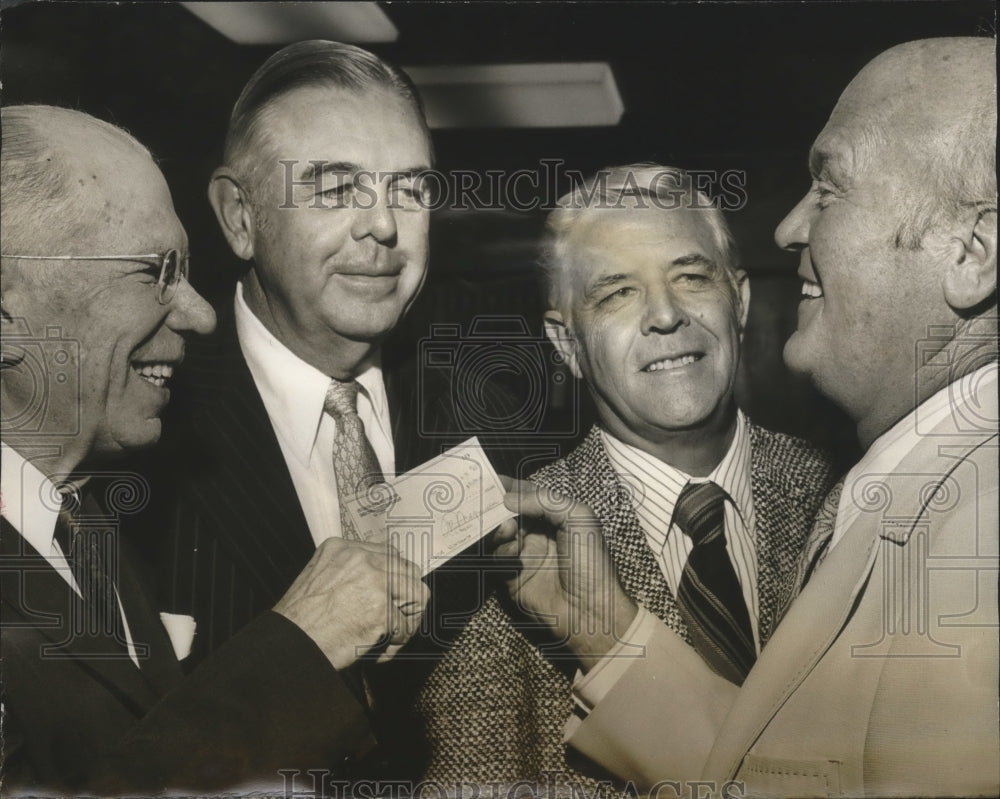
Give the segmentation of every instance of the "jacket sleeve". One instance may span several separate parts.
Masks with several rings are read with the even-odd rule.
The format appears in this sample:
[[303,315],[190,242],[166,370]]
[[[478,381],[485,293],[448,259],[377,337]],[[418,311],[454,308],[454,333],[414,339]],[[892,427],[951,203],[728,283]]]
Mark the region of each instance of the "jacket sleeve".
[[[662,622],[652,617],[654,627],[645,642],[645,653],[636,657],[583,721],[571,717],[566,729],[567,743],[613,773],[645,790],[659,783],[698,781],[718,732],[739,688],[712,671],[696,652]],[[687,787],[681,786],[675,793],[686,796]]]
[[95,769],[93,786],[101,794],[149,793],[172,789],[205,790],[274,787],[283,788],[294,775],[300,788],[308,769],[319,769],[335,776],[351,773],[352,765],[376,746],[365,711],[346,683],[310,638],[282,615],[269,611],[253,621],[161,700],[123,739],[113,755]]

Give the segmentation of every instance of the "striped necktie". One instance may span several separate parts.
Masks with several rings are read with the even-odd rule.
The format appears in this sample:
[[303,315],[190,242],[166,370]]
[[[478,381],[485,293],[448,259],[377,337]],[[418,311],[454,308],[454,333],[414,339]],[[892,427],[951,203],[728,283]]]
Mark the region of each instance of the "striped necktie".
[[[117,573],[117,550],[116,530],[105,523],[96,502],[88,495],[82,501],[76,491],[67,491],[62,495],[62,507],[58,515],[54,536],[65,554],[83,601],[74,607],[73,635],[97,639],[108,638],[127,649],[127,643],[113,578]],[[116,649],[110,655],[119,655],[121,651]]]
[[355,381],[339,381],[332,378],[324,401],[324,411],[334,417],[337,425],[334,437],[332,457],[340,501],[342,537],[349,540],[356,540],[360,537],[347,509],[347,501],[364,498],[372,485],[384,481],[381,469],[374,451],[365,433],[364,426],[357,412],[357,397],[360,385]]
[[740,686],[754,663],[756,655],[751,624],[741,588],[727,551],[724,526],[724,512],[725,492],[713,482],[688,483],[679,496],[674,511],[674,521],[694,545],[684,567],[678,591],[678,604],[696,649],[716,672]]

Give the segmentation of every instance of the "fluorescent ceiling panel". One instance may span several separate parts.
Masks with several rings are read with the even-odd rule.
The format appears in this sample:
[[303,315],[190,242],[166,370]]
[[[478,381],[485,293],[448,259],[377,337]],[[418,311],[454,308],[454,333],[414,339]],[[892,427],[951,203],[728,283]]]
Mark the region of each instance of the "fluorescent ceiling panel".
[[394,42],[398,37],[398,29],[376,2],[182,2],[183,6],[231,40],[239,44],[262,45],[278,45],[309,39],[329,39],[353,43]]
[[406,67],[406,71],[418,86],[426,107],[429,123],[432,128],[533,127],[577,127],[617,125],[624,111],[624,106],[610,65],[604,62],[573,63],[509,64],[425,67]]

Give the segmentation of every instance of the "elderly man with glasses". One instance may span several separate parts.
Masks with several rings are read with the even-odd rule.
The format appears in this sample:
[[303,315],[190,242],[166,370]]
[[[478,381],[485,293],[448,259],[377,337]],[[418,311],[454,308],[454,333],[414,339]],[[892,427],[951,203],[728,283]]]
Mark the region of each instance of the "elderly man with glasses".
[[[285,769],[336,768],[372,746],[370,730],[339,670],[349,665],[363,649],[337,647],[330,598],[338,579],[381,604],[385,627],[368,630],[370,645],[386,639],[397,622],[401,644],[410,626],[389,611],[407,602],[417,621],[427,595],[414,566],[383,548],[335,541],[321,547],[285,595],[186,679],[154,608],[151,585],[117,533],[119,517],[137,511],[149,496],[144,478],[107,464],[159,440],[170,378],[182,359],[188,334],[209,334],[216,324],[213,311],[188,283],[187,237],[172,207],[166,183],[145,148],[126,133],[83,113],[46,106],[19,106],[2,111],[2,372],[0,378],[2,445],[0,551],[4,704],[2,764],[5,793],[147,794],[168,789],[210,790],[279,785]],[[330,565],[346,558],[353,566],[347,578]]]

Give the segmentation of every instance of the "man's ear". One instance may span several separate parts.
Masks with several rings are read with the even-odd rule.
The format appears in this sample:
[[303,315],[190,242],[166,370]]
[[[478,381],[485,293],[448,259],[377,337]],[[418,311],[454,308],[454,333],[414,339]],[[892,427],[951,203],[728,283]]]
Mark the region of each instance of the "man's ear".
[[739,329],[741,337],[745,329],[748,318],[750,303],[750,283],[748,275],[745,270],[740,269],[735,272],[737,307],[737,311],[739,323]]
[[208,198],[224,235],[234,253],[243,260],[250,260],[254,254],[254,219],[247,196],[229,168],[221,167],[214,171],[208,187]]
[[961,236],[953,238],[953,246],[948,251],[948,260],[943,280],[945,299],[954,310],[959,312],[977,307],[996,294],[997,284],[997,213],[994,207],[978,214],[973,225]]
[[580,369],[577,350],[577,343],[572,333],[566,324],[561,313],[557,311],[551,310],[544,314],[544,326],[545,332],[550,341],[562,357],[576,378],[582,378],[582,373]]

